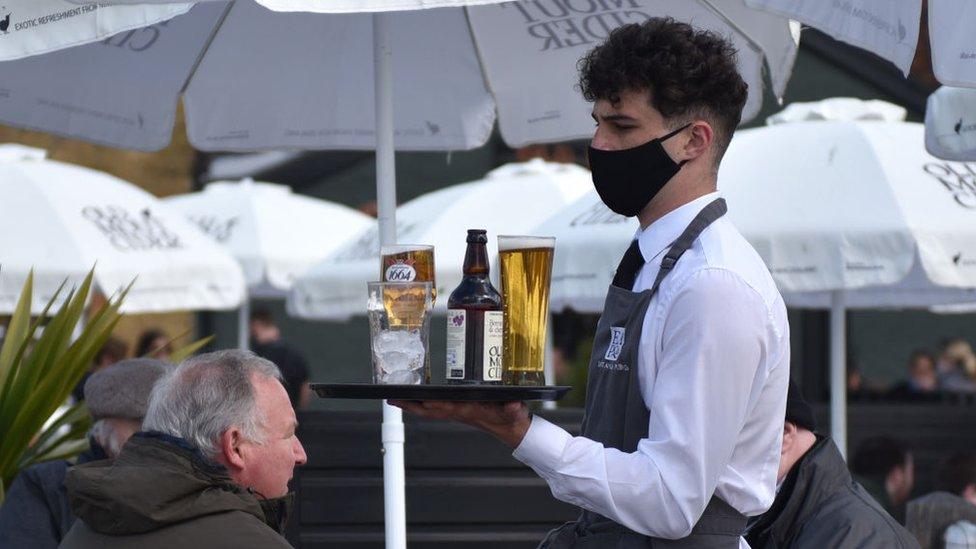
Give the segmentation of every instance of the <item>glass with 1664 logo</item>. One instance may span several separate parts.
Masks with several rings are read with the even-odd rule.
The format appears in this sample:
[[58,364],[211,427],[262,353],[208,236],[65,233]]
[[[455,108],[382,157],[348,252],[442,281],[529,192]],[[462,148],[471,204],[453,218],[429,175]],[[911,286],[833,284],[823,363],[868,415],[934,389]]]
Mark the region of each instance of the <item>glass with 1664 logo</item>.
[[434,247],[430,245],[406,244],[381,246],[381,277],[384,282],[431,282],[431,298],[432,304],[436,299],[437,293],[435,275]]

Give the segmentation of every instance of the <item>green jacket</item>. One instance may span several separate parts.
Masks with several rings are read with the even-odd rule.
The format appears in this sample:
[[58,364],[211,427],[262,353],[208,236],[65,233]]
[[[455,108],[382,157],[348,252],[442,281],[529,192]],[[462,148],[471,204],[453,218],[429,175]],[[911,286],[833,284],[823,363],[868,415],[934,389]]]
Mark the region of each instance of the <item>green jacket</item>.
[[77,466],[68,471],[66,482],[70,503],[77,520],[59,547],[67,549],[125,548],[161,549],[201,547],[214,548],[291,548],[282,535],[290,498],[271,500],[261,499],[232,481],[225,468],[204,459],[201,453],[181,439],[156,433],[138,433],[130,439],[115,462],[99,461]]

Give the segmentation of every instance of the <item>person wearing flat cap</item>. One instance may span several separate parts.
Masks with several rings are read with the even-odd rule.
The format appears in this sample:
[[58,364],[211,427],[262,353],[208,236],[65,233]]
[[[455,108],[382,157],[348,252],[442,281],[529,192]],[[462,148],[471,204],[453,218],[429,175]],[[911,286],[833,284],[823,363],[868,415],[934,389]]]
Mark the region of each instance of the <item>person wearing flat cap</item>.
[[[116,457],[127,440],[140,428],[146,412],[151,391],[155,384],[172,365],[161,360],[138,358],[120,361],[91,375],[84,385],[85,400],[94,423],[89,433],[90,449],[77,457],[76,464]],[[12,484],[0,509],[0,548],[7,549],[29,548],[34,549],[56,548],[72,526],[75,519],[70,509],[64,481],[67,470],[74,464],[66,459],[34,465],[22,471]]]
[[790,548],[795,549],[857,548],[864,549],[898,549],[919,547],[917,540],[891,517],[852,477],[837,447],[829,437],[818,433],[813,411],[796,386],[790,381],[778,477],[778,491],[772,507],[763,514],[751,519],[747,527],[746,539],[752,549]]

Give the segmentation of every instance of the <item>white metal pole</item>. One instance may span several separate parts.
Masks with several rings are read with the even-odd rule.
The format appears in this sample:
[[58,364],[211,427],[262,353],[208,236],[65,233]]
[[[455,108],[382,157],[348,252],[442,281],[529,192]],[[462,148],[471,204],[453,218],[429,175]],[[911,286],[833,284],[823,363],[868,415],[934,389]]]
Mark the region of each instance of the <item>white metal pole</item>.
[[843,291],[832,292],[830,318],[830,413],[831,435],[842,456],[846,459],[847,451],[847,437],[846,402],[847,398],[846,337],[846,308]]
[[[392,49],[390,34],[392,27],[389,14],[378,13],[372,15],[373,27],[374,71],[377,206],[380,241],[381,245],[396,244],[396,198],[394,136]],[[401,409],[389,405],[384,400],[383,407],[382,442],[383,446],[385,530],[386,549],[406,549],[406,512],[405,489],[404,446],[405,437]]]
[[250,299],[250,295],[247,295],[241,305],[238,312],[238,348],[242,350],[247,350],[249,347],[249,321],[251,306]]
[[[547,327],[544,358],[544,377],[546,385],[555,385],[555,376],[553,360],[554,356],[553,319],[553,315],[549,313],[547,321]],[[555,401],[544,401],[543,408],[549,410],[556,409],[557,405]]]

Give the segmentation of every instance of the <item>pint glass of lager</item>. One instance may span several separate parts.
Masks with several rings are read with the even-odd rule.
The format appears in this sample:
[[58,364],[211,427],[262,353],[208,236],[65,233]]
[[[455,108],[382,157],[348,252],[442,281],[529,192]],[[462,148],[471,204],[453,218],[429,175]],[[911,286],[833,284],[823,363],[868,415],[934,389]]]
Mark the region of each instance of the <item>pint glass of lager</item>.
[[431,282],[431,301],[435,301],[437,292],[435,277],[434,247],[429,245],[405,244],[399,245],[381,246],[381,280],[385,282]]
[[503,298],[504,325],[503,362],[503,380],[505,384],[529,386],[545,386],[544,365],[550,282],[555,239],[551,237],[513,236],[499,236],[500,279]]

